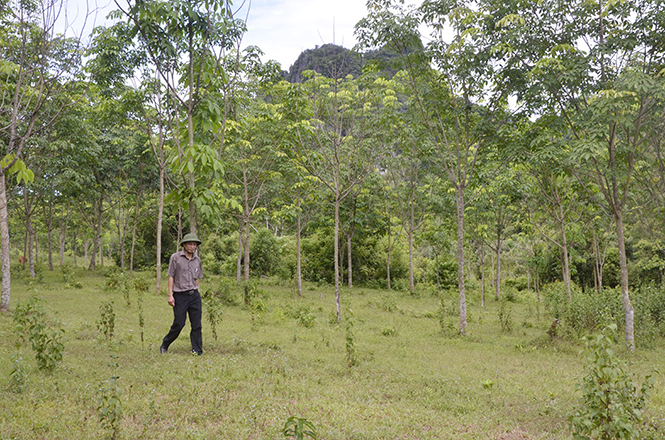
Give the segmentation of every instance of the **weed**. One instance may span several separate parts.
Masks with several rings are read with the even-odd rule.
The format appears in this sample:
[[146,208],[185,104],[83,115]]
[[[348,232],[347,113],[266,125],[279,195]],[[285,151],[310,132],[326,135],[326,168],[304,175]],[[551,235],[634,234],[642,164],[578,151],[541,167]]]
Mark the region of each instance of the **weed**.
[[[103,427],[107,430],[110,439],[114,440],[118,438],[120,433],[120,425],[122,418],[121,389],[118,384],[119,375],[114,374],[111,378],[101,383],[99,387],[98,395],[98,403],[97,407],[99,420]],[[112,368],[117,369],[118,365],[115,361],[117,355],[109,355],[115,360],[107,364]]]
[[498,316],[500,323],[502,332],[507,333],[511,333],[513,329],[512,312],[512,306],[508,304],[508,300],[502,300],[499,307],[498,312]]
[[144,338],[145,322],[143,306],[144,296],[143,292],[139,292],[137,297],[138,317],[138,322],[140,330],[140,335],[142,347],[144,343]]
[[23,393],[27,386],[27,373],[23,365],[21,353],[21,344],[17,342],[15,345],[16,349],[15,353],[12,357],[12,369],[10,373],[11,387],[12,391],[18,394]]
[[285,438],[293,438],[297,440],[302,440],[306,437],[316,440],[317,436],[314,424],[306,419],[293,416],[286,420],[282,433]]
[[221,323],[223,311],[222,305],[222,299],[213,290],[207,290],[202,294],[202,299],[204,303],[208,320],[214,340],[217,340],[218,335],[216,331],[218,323]]
[[353,312],[350,307],[347,307],[344,322],[345,320],[345,333],[347,360],[348,367],[351,368],[357,364],[356,349],[355,345],[354,328],[355,325],[354,320],[354,316]]
[[385,294],[381,296],[381,302],[380,307],[384,310],[388,312],[393,312],[397,310],[397,305],[394,296],[389,294]]
[[100,305],[100,314],[101,316],[99,321],[97,321],[97,327],[100,332],[104,335],[105,340],[110,342],[112,339],[114,334],[115,320],[115,313],[113,307],[113,301],[106,302],[102,302]]

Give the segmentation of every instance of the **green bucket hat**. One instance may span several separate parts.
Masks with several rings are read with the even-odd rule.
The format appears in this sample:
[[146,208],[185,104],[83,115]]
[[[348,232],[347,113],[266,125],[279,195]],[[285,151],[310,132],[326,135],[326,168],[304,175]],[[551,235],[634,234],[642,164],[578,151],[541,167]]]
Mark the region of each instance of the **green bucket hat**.
[[196,242],[199,246],[202,242],[198,238],[196,234],[194,233],[187,233],[182,239],[180,243],[181,246],[188,242]]

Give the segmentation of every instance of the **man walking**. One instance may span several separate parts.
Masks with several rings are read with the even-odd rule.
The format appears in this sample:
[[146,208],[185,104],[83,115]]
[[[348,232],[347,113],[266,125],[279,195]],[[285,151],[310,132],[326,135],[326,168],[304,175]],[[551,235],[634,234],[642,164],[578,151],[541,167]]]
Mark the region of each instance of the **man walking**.
[[178,337],[185,324],[186,318],[188,314],[191,326],[190,339],[193,354],[202,355],[202,334],[201,330],[202,304],[199,289],[199,280],[202,276],[202,261],[196,253],[197,246],[201,244],[195,233],[189,233],[184,236],[180,243],[183,249],[173,254],[170,258],[168,270],[168,304],[173,307],[174,321],[168,333],[163,339],[160,349],[161,354],[167,353],[169,347]]

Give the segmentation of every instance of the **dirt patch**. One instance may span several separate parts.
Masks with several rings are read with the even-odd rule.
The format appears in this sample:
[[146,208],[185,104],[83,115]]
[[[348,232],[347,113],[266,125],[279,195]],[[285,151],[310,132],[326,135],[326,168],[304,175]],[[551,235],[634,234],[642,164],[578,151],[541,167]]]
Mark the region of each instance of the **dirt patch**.
[[527,432],[524,431],[518,428],[499,436],[496,440],[529,440],[529,436],[528,436]]

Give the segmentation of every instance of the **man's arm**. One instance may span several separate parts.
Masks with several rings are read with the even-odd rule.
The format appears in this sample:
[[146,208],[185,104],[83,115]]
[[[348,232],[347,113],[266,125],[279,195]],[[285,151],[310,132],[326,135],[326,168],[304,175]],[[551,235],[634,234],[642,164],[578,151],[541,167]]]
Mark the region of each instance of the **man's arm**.
[[175,300],[173,294],[174,278],[170,276],[168,278],[168,303],[172,308],[175,304]]

